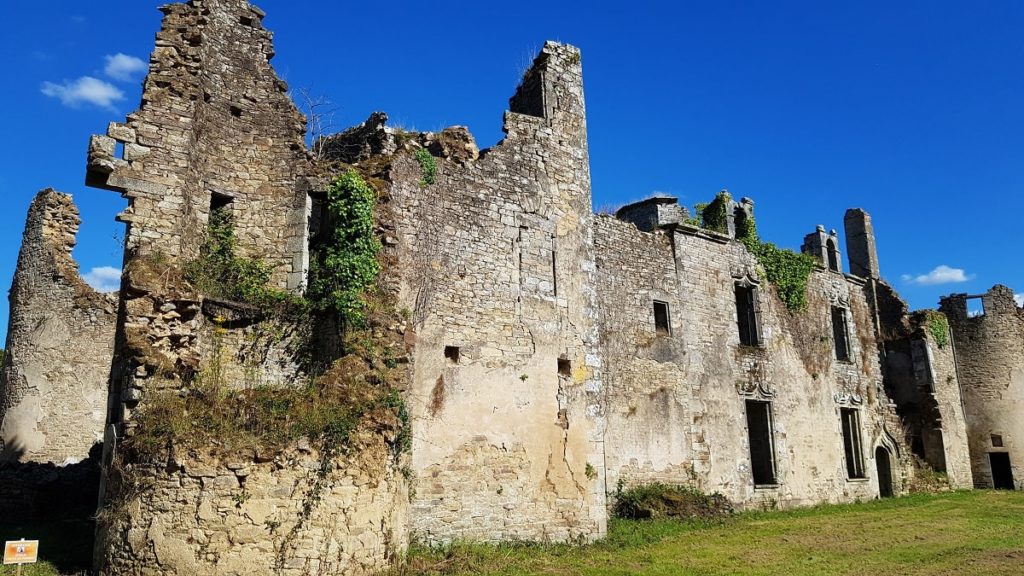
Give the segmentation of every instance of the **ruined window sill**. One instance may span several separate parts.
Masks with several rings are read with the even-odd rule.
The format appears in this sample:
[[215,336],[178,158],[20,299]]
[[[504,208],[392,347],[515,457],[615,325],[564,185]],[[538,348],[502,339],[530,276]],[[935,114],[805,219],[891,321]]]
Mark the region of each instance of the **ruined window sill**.
[[754,487],[755,491],[764,490],[775,490],[780,488],[782,486],[779,484],[756,484]]
[[850,483],[866,483],[870,481],[870,478],[864,477],[861,477],[857,478],[847,478],[846,481]]

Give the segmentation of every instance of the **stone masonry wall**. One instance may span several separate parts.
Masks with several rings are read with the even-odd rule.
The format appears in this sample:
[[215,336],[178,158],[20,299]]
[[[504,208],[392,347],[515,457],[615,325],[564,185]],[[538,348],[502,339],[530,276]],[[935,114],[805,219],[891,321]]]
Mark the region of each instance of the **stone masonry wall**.
[[160,8],[165,15],[151,58],[140,107],[122,123],[111,123],[106,136],[94,136],[90,144],[87,184],[121,192],[130,205],[118,218],[126,224],[127,256],[159,253],[184,262],[198,255],[211,205],[228,204],[235,218],[236,230],[242,254],[260,257],[273,267],[275,285],[297,289],[303,280],[306,264],[306,207],[308,203],[304,177],[309,165],[304,139],[306,122],[287,95],[287,85],[278,79],[269,62],[274,54],[270,33],[260,24],[264,14],[244,0],[194,0]]
[[[96,553],[96,571],[106,575],[172,575],[265,576],[352,575],[374,574],[403,554],[408,541],[408,486],[388,445],[377,430],[366,430],[355,437],[351,456],[326,457],[302,441],[269,461],[223,460],[208,454],[175,454],[167,466],[137,468],[131,471],[146,491],[129,498],[116,509],[103,511]],[[113,487],[130,495],[133,486]]]
[[993,473],[989,454],[994,453],[1008,453],[1016,489],[1024,489],[1024,407],[1024,309],[1017,307],[1012,289],[997,285],[983,296],[984,315],[974,317],[968,316],[967,295],[961,294],[944,298],[940,308],[949,318],[962,389],[968,427],[971,461],[975,487],[993,488]]
[[[879,495],[874,449],[881,447],[891,454],[894,489],[900,493],[906,460],[893,407],[883,391],[872,316],[860,281],[822,268],[810,277],[808,310],[792,316],[761,274],[756,261],[738,240],[687,226],[651,233],[640,232],[632,224],[600,216],[595,225],[599,296],[602,310],[602,349],[608,389],[606,459],[609,486],[657,481],[681,483],[719,492],[741,505],[779,504],[784,506],[869,499]],[[755,487],[752,477],[745,407],[746,399],[771,402],[777,485]],[[760,348],[739,345],[735,283],[756,284],[763,344]],[[865,479],[847,478],[839,408],[854,408],[860,413]],[[850,361],[835,361],[831,322],[831,306],[845,308],[849,325]],[[655,300],[669,304],[671,332],[656,333],[653,306]]]
[[78,212],[70,196],[48,189],[39,193],[31,203],[10,297],[10,318],[5,359],[0,376],[0,436],[4,459],[61,464],[75,463],[87,458],[93,445],[102,440],[106,408],[107,386],[113,348],[117,308],[116,295],[99,294],[82,280],[71,254],[79,224]]
[[409,395],[413,429],[413,469],[416,477],[412,516],[414,536],[428,542],[467,539],[493,541],[516,539],[560,541],[601,537],[606,529],[601,368],[598,352],[589,173],[580,56],[576,48],[548,42],[510,103],[504,126],[507,136],[501,143],[473,158],[439,160],[435,184],[421,184],[421,168],[406,152],[397,156],[391,176],[401,276],[404,282],[401,300],[416,325],[415,379]]

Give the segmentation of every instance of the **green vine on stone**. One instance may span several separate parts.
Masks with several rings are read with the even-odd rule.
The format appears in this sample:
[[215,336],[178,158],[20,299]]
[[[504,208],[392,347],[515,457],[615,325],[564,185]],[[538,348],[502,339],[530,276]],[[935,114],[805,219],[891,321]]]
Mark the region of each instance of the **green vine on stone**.
[[700,215],[702,228],[723,234],[728,234],[728,212],[732,203],[732,199],[729,193],[723,190],[717,194],[714,200],[707,204],[699,204],[695,206],[695,211]]
[[200,251],[200,256],[184,265],[184,276],[201,295],[208,297],[223,299],[257,306],[265,312],[283,309],[287,307],[304,308],[302,300],[285,291],[269,287],[272,271],[271,266],[257,258],[248,258],[237,255],[238,241],[236,236],[233,214],[229,207],[221,207],[210,211],[205,239]]
[[420,148],[415,151],[415,158],[419,164],[421,169],[421,185],[429,185],[435,183],[437,167],[435,158],[424,148]]
[[308,297],[317,310],[337,313],[346,327],[361,326],[365,319],[366,302],[363,294],[375,281],[381,269],[377,257],[381,244],[374,231],[373,211],[377,196],[374,190],[355,170],[350,170],[335,179],[327,191],[327,217],[331,224],[324,236],[316,240],[312,254]]
[[926,325],[927,331],[940,349],[945,348],[949,343],[949,335],[950,329],[948,321],[945,315],[940,312],[932,311],[928,311],[927,316]]

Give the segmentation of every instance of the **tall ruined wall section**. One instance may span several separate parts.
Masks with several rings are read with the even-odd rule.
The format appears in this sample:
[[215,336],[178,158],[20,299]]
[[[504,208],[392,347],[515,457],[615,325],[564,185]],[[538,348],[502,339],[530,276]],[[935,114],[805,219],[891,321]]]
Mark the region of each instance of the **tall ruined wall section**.
[[[811,274],[806,311],[791,315],[742,243],[723,235],[682,225],[648,233],[615,218],[599,217],[595,227],[599,296],[602,313],[602,349],[608,388],[606,458],[609,485],[659,481],[685,484],[720,493],[743,506],[776,503],[787,506],[875,498],[879,493],[879,469],[875,460],[876,448],[887,452],[895,492],[901,491],[907,455],[893,407],[883,390],[872,315],[861,281],[823,268]],[[748,435],[747,401],[770,402],[775,482],[755,486]],[[762,338],[760,347],[740,344],[735,285],[755,286]],[[844,408],[859,412],[864,472],[862,479],[847,474],[840,410]],[[836,361],[831,323],[832,307],[842,308],[849,324],[850,361]],[[669,329],[656,330],[655,301],[668,306]]]
[[[287,448],[240,448],[218,437],[206,451],[174,436],[155,450],[134,450],[132,441],[147,436],[145,410],[181,410],[170,398],[216,399],[229,391],[266,385],[297,387],[310,382],[299,370],[302,347],[292,348],[290,319],[266,319],[256,306],[207,297],[181,273],[201,252],[212,210],[230,210],[238,243],[236,257],[257,257],[273,269],[269,288],[300,290],[308,267],[307,226],[311,202],[306,177],[313,170],[304,143],[305,123],[268,62],[273,55],[270,33],[262,27],[263,13],[243,0],[196,0],[165,6],[139,110],[90,142],[87,183],[123,193],[130,205],[118,218],[127,224],[125,264],[105,448],[102,505],[98,518],[95,570],[103,574],[362,574],[385,568],[408,543],[408,486],[400,471],[404,458],[392,454],[398,424],[361,420],[346,451],[313,439],[292,441]],[[206,377],[215,384],[207,396],[200,389]],[[152,429],[150,438],[167,439]]]
[[113,348],[117,306],[116,296],[98,293],[84,282],[71,255],[80,220],[70,196],[49,189],[38,193],[30,207],[10,297],[11,314],[6,347],[6,355],[0,376],[0,435],[4,459],[38,462],[73,463],[87,458],[94,444],[102,440],[106,410],[107,384]]
[[464,539],[495,541],[516,539],[560,541],[603,536],[606,516],[603,462],[602,369],[598,351],[590,184],[580,54],[575,48],[547,42],[510,104],[504,123],[506,139],[477,158],[439,161],[435,183],[424,183],[421,168],[408,154],[398,158],[391,176],[403,283],[402,302],[417,327],[414,382],[410,394],[415,484],[412,517],[415,537],[431,542]]
[[246,342],[256,338],[251,334],[231,333],[215,344],[211,318],[233,316],[233,312],[203,301],[167,270],[180,269],[200,254],[211,208],[225,208],[231,212],[240,255],[256,257],[272,267],[272,284],[279,288],[300,288],[307,267],[306,236],[308,195],[305,175],[311,170],[304,142],[305,123],[269,63],[274,53],[270,32],[262,27],[263,13],[244,0],[197,0],[163,6],[163,28],[158,32],[140,107],[123,124],[111,123],[106,136],[94,136],[90,143],[86,183],[122,193],[130,205],[118,218],[126,224],[125,276],[122,294],[125,311],[111,388],[112,423],[128,419],[130,410],[145,401],[146,389],[165,387],[167,374],[182,378],[199,370],[200,357],[209,356],[215,346],[225,347],[225,355],[253,364],[246,368],[260,384],[288,384],[298,369],[277,349],[246,359]]
[[968,312],[968,296],[963,294],[953,295],[943,299],[940,308],[949,319],[967,418],[971,460],[975,486],[981,488],[997,487],[998,480],[1010,481],[1006,474],[1000,474],[999,458],[1008,456],[1013,485],[1018,489],[1024,489],[1024,400],[1024,309],[1017,306],[1012,289],[998,285],[982,296],[984,314],[971,317]]

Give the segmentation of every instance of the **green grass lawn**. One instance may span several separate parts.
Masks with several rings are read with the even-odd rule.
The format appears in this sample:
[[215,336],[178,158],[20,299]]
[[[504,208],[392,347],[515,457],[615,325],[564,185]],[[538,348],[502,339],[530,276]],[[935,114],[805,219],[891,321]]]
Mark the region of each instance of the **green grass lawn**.
[[742,514],[716,524],[686,524],[669,521],[612,521],[608,539],[594,545],[579,547],[550,545],[456,546],[433,550],[413,549],[407,566],[394,574],[601,575],[647,574],[668,576],[725,574],[773,576],[832,575],[1024,575],[1024,493],[979,491],[899,498],[853,505],[827,506],[792,511]]
[[[588,546],[544,545],[458,545],[440,549],[413,549],[407,566],[391,572],[395,575],[552,575],[557,576],[646,574],[671,576],[724,574],[778,576],[890,575],[907,576],[964,575],[1024,575],[1024,492],[975,491],[884,500],[852,505],[830,506],[781,512],[746,513],[715,523],[684,523],[673,521],[612,521],[608,539]],[[23,576],[55,576],[78,560],[88,539],[77,539],[63,527],[48,527],[46,537],[34,535],[29,528],[18,528],[18,536],[41,539],[40,557],[53,563],[24,568]],[[0,575],[16,574],[13,567],[0,567]],[[62,550],[62,543],[74,542],[74,550]]]

